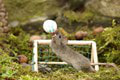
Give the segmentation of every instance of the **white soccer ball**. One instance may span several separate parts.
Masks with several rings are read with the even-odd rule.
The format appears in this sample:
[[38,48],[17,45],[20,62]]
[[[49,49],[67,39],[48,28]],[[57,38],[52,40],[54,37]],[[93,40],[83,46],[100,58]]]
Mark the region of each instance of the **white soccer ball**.
[[45,32],[50,33],[52,33],[56,31],[57,29],[57,23],[55,21],[51,20],[46,20],[43,24],[43,30],[44,28]]

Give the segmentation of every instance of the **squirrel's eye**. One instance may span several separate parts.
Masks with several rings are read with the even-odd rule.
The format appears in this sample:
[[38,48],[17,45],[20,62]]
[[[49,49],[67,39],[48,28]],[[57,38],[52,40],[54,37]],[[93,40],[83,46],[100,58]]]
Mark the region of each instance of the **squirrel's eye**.
[[61,35],[59,35],[59,38],[61,38]]

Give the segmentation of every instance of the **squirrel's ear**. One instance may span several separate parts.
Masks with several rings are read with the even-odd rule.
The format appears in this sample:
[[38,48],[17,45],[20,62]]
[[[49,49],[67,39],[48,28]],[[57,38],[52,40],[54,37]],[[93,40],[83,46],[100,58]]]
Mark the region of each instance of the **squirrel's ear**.
[[60,32],[57,30],[53,33],[58,34]]

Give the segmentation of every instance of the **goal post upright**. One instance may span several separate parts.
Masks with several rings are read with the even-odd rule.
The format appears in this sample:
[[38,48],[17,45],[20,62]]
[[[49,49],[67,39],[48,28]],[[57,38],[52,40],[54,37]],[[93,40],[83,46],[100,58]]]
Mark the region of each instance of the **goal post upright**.
[[32,71],[37,72],[38,72],[38,41],[34,40],[33,45],[33,50],[32,63]]
[[[98,63],[98,60],[97,49],[96,43],[93,41],[92,40],[92,44],[91,57],[91,62],[94,63]],[[95,65],[95,70],[98,71],[99,70],[99,66],[97,65]],[[92,59],[92,57],[93,57],[93,58]],[[93,60],[93,61],[92,62],[92,60]]]

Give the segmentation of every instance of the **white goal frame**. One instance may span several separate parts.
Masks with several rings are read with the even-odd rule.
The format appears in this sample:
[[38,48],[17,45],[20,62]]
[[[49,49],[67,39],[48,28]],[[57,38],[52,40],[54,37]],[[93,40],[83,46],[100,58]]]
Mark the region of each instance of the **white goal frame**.
[[[52,40],[34,40],[33,43],[33,56],[32,65],[32,69],[33,71],[38,72],[38,63],[41,64],[68,64],[65,62],[38,62],[38,44],[41,45],[49,45],[51,41]],[[88,41],[74,40],[68,40],[68,45],[91,45],[92,46],[91,51],[91,64],[94,63],[92,64],[97,64],[98,62],[98,58],[97,51],[96,42],[92,41]],[[97,65],[95,65],[95,70],[98,71],[99,70],[99,66]]]

